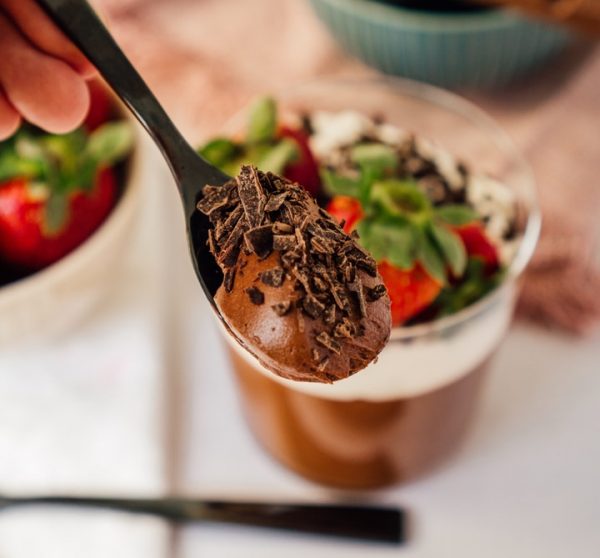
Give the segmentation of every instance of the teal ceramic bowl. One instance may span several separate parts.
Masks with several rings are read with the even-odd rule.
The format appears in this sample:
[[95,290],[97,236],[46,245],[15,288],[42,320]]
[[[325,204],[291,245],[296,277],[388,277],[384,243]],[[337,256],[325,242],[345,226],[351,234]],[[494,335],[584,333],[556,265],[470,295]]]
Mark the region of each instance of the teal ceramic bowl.
[[497,9],[468,12],[436,12],[407,9],[373,0],[310,0],[315,11],[341,45],[349,52],[370,65],[384,72],[447,87],[491,87],[503,85],[527,73],[547,61],[567,44],[572,36],[569,32],[553,25],[531,20],[510,11]]

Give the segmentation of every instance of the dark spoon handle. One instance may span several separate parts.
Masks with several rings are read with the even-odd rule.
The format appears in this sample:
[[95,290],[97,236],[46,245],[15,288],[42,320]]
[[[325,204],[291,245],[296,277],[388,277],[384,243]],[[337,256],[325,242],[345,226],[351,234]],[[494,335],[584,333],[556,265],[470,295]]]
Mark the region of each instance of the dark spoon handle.
[[[199,158],[177,129],[151,91],[117,44],[89,4],[84,0],[37,0],[49,16],[80,49],[96,67],[103,77],[151,135],[165,156],[181,190],[184,179],[193,169],[198,170],[198,165],[205,165],[201,170],[208,182],[212,175],[222,178],[216,169]],[[182,191],[184,197],[189,193]]]
[[26,498],[0,498],[0,507],[40,504],[45,505],[62,505],[92,507],[156,515],[176,522],[199,521],[210,521],[282,529],[298,532],[336,536],[390,543],[401,543],[405,541],[405,513],[400,509],[380,507],[266,503],[251,503],[178,499],[129,499],[82,497],[47,496]]

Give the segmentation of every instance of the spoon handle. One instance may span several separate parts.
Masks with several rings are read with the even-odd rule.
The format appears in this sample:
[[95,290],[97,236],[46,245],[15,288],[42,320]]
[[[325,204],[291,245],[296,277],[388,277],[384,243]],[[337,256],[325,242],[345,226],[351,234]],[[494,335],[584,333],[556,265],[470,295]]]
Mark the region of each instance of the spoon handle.
[[218,171],[198,156],[177,129],[149,88],[122,51],[89,4],[84,0],[38,0],[40,4],[54,22],[80,49],[96,67],[99,72],[154,139],[167,161],[184,197],[190,193],[182,191],[183,179],[201,166],[202,173],[209,177]]
[[400,509],[380,507],[366,507],[339,505],[262,503],[193,500],[178,498],[156,499],[131,499],[55,496],[18,498],[0,497],[0,509],[16,506],[29,505],[60,505],[102,508],[130,512],[156,515],[175,522],[206,521],[282,529],[298,532],[335,536],[389,543],[405,543],[406,536],[405,513]]

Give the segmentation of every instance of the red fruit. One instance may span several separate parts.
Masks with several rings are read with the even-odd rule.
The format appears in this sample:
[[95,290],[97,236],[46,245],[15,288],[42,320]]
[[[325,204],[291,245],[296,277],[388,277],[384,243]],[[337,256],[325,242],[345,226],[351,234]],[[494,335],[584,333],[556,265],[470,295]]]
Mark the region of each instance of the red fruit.
[[109,119],[111,110],[111,102],[110,97],[105,85],[101,82],[97,80],[91,80],[88,84],[90,95],[90,107],[87,115],[84,121],[84,125],[87,131],[91,132],[97,128]]
[[378,264],[378,268],[389,294],[391,301],[392,325],[397,326],[403,323],[423,310],[431,304],[441,291],[442,285],[434,279],[417,263],[411,270],[401,270],[385,261]]
[[499,267],[500,263],[498,251],[496,247],[488,238],[485,233],[483,226],[478,223],[474,223],[462,226],[454,229],[461,238],[464,244],[468,255],[472,257],[477,257],[484,260],[486,272],[491,273],[495,272]]
[[116,178],[111,168],[98,171],[94,188],[89,192],[78,191],[70,195],[68,217],[62,229],[56,233],[48,234],[44,231],[45,213],[45,201],[33,197],[25,179],[14,179],[0,185],[0,258],[9,263],[33,270],[42,268],[58,260],[76,248],[98,228],[113,208],[116,198]]
[[316,197],[320,191],[321,184],[318,166],[312,153],[309,146],[307,134],[303,131],[282,126],[279,131],[279,136],[289,138],[295,141],[298,147],[300,156],[298,160],[288,164],[284,170],[284,176],[290,180],[301,185],[312,195]]
[[345,232],[349,234],[355,226],[358,221],[362,218],[363,214],[362,208],[359,201],[352,197],[339,195],[334,197],[329,203],[326,209],[340,224],[343,220],[345,223],[343,228]]

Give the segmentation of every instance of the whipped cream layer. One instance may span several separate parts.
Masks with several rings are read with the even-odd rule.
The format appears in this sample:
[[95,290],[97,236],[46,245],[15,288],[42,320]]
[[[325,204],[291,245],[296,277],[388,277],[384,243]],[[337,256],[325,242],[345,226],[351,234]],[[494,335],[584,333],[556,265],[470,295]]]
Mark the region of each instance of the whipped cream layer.
[[481,307],[480,311],[461,322],[444,329],[407,340],[394,340],[394,330],[391,340],[381,353],[377,361],[349,378],[330,384],[321,384],[288,380],[269,372],[229,334],[223,329],[223,333],[230,347],[234,350],[258,373],[264,374],[270,379],[293,390],[326,399],[347,401],[352,400],[385,401],[419,396],[447,385],[463,377],[483,363],[496,349],[507,331],[513,312],[516,290],[515,282],[508,282],[490,295],[489,303]]

